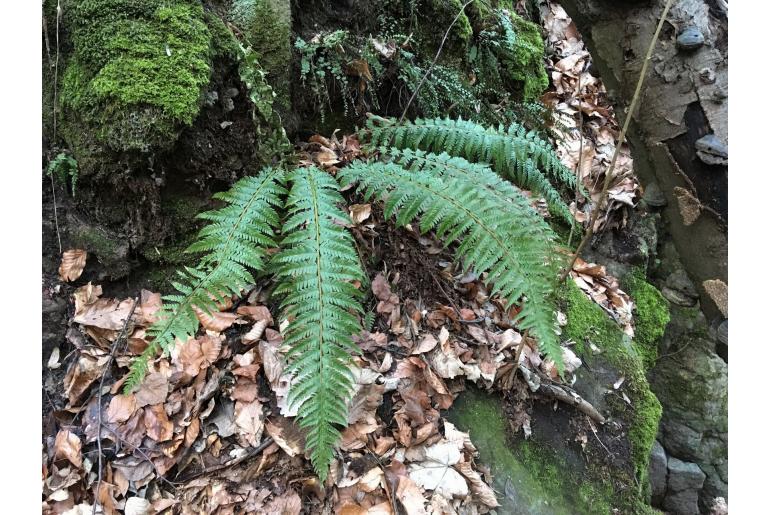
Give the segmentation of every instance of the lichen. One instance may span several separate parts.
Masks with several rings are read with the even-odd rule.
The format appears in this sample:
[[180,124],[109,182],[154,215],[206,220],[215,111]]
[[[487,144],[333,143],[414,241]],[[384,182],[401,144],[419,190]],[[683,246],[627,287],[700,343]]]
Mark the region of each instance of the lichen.
[[61,105],[69,111],[70,134],[84,129],[100,143],[118,151],[144,151],[169,145],[183,126],[191,124],[199,111],[202,88],[209,82],[211,35],[205,23],[201,3],[190,0],[171,0],[161,3],[150,0],[80,0],[70,8],[67,18],[74,50],[62,78]]
[[628,434],[635,476],[639,485],[643,485],[640,493],[646,495],[648,467],[651,448],[657,434],[662,411],[660,403],[651,390],[645,375],[644,364],[635,347],[617,325],[607,317],[603,310],[581,292],[570,280],[564,291],[568,324],[565,328],[565,335],[577,342],[576,348],[581,356],[590,356],[592,352],[586,343],[591,342],[601,350],[600,356],[620,371],[625,378],[623,390],[631,401],[630,417],[626,415],[629,407],[618,403],[614,410],[622,418],[628,418]]
[[658,344],[665,331],[667,325],[670,320],[668,301],[663,297],[659,290],[645,280],[644,272],[638,268],[627,279],[629,293],[635,304],[635,331],[634,344],[647,369],[653,368],[658,357]]

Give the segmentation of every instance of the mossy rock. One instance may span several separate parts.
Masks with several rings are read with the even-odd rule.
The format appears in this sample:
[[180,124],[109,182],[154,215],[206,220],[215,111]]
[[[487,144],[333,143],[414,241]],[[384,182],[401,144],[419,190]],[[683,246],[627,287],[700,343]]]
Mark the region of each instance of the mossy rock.
[[[502,400],[495,395],[471,388],[460,395],[445,417],[461,430],[469,433],[471,440],[479,452],[478,462],[490,468],[498,501],[501,505],[497,512],[515,515],[578,515],[611,514],[615,508],[621,513],[643,515],[657,513],[635,494],[635,485],[628,485],[618,488],[615,482],[616,477],[595,464],[587,462],[579,445],[569,445],[569,416],[565,414],[558,424],[548,425],[541,420],[533,420],[533,434],[529,440],[509,435],[509,423]],[[542,411],[552,411],[550,405]]]
[[[191,124],[199,112],[202,90],[210,80],[211,62],[211,35],[205,22],[201,3],[193,0],[78,0],[68,6],[65,19],[73,45],[73,53],[63,74],[60,100],[64,113],[63,120],[66,133],[80,144],[71,145],[76,153],[103,145],[115,152],[148,152],[171,147],[182,128]],[[84,138],[93,138],[96,145],[88,145]]]
[[[606,407],[612,417],[623,420],[627,426],[634,476],[631,480],[642,486],[641,494],[647,496],[649,485],[647,480],[650,452],[657,433],[662,413],[661,404],[651,390],[646,377],[644,362],[636,347],[615,322],[608,317],[602,309],[580,291],[570,280],[562,292],[566,302],[565,311],[568,323],[565,329],[565,336],[575,341],[577,353],[588,366],[579,368],[576,388],[592,383],[592,394],[579,389],[580,393],[596,406]],[[624,380],[616,392],[613,386],[622,376]],[[628,397],[630,405],[622,398],[623,393]]]

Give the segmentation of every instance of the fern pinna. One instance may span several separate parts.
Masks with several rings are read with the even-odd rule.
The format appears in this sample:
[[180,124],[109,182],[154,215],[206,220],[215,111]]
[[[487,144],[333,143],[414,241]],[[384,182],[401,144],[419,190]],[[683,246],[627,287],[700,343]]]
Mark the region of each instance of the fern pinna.
[[216,304],[227,296],[240,293],[245,286],[255,282],[249,269],[260,270],[265,267],[266,248],[277,247],[274,231],[280,225],[277,210],[282,204],[281,196],[285,193],[283,171],[268,168],[256,177],[247,177],[240,180],[229,191],[214,195],[228,205],[218,210],[201,214],[197,217],[210,222],[199,233],[197,241],[189,247],[188,251],[204,253],[197,268],[188,267],[178,272],[179,280],[172,283],[178,293],[166,296],[162,307],[157,314],[157,321],[148,330],[147,334],[153,340],[141,356],[133,362],[124,389],[129,392],[139,385],[146,374],[148,363],[160,350],[167,352],[172,348],[176,340],[185,341],[196,333],[199,327],[198,312],[209,314],[218,311]]
[[370,146],[389,145],[399,149],[411,148],[435,152],[446,152],[451,155],[463,157],[470,161],[488,162],[498,174],[515,182],[519,187],[532,190],[544,197],[553,211],[565,220],[572,222],[572,216],[567,206],[548,178],[573,190],[577,181],[575,175],[561,163],[550,145],[533,131],[528,131],[521,125],[512,122],[508,127],[486,127],[463,119],[418,119],[400,124],[391,119],[372,117],[368,123],[366,136],[370,139]]
[[350,367],[350,356],[360,350],[353,344],[351,336],[360,332],[361,326],[358,316],[364,314],[359,300],[361,292],[354,285],[354,281],[363,281],[364,274],[360,267],[352,237],[338,222],[351,220],[337,205],[344,203],[337,183],[330,175],[312,167],[299,169],[291,174],[292,187],[287,202],[288,218],[284,224],[283,250],[275,257],[273,263],[278,283],[275,294],[285,296],[282,304],[284,315],[290,321],[283,340],[289,347],[288,357],[290,364],[287,370],[294,375],[287,401],[290,406],[298,406],[301,427],[307,430],[306,442],[311,454],[311,461],[324,481],[340,432],[336,426],[345,426],[347,418],[347,403],[353,388],[354,379]]
[[[125,387],[131,392],[145,376],[149,361],[160,350],[169,351],[177,339],[184,341],[198,332],[200,315],[217,311],[217,303],[254,283],[254,271],[272,271],[277,283],[273,295],[281,299],[283,318],[288,321],[283,332],[292,379],[287,402],[298,410],[299,424],[306,429],[308,449],[313,466],[322,479],[326,477],[340,433],[347,420],[347,407],[354,385],[350,357],[359,351],[352,340],[366,317],[361,306],[361,290],[355,285],[366,282],[352,238],[345,226],[349,219],[339,185],[357,184],[367,197],[383,199],[386,216],[394,215],[398,224],[410,223],[418,217],[422,231],[433,230],[448,245],[455,243],[457,256],[491,285],[492,292],[521,307],[515,323],[537,339],[541,350],[560,365],[562,356],[556,332],[552,292],[560,260],[552,230],[532,207],[523,192],[502,177],[501,171],[528,170],[520,163],[540,163],[558,179],[561,172],[538,141],[513,133],[488,129],[461,121],[427,120],[396,127],[389,121],[371,129],[371,146],[392,140],[397,148],[382,146],[377,154],[382,159],[355,162],[338,170],[337,179],[316,167],[300,168],[290,172],[268,168],[257,176],[239,180],[230,191],[216,196],[227,204],[220,209],[198,216],[209,223],[189,250],[202,255],[199,265],[181,270],[176,294],[167,296],[156,321],[147,332],[152,343],[132,365]],[[280,251],[268,260],[267,249],[277,247]],[[542,174],[536,181],[542,181],[557,195]],[[492,163],[474,163],[459,155]],[[423,147],[450,152],[431,153]]]

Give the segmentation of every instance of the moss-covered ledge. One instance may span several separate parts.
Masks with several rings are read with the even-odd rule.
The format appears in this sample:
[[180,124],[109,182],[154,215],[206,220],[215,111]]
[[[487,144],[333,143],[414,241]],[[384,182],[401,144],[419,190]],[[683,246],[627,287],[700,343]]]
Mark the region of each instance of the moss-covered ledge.
[[[626,427],[631,450],[633,477],[628,478],[630,483],[636,483],[641,498],[645,499],[649,496],[648,467],[651,448],[656,437],[662,412],[661,404],[650,389],[646,376],[645,364],[636,347],[615,323],[606,315],[604,311],[580,291],[570,280],[563,291],[568,324],[565,328],[565,335],[576,342],[576,351],[588,366],[579,368],[577,388],[582,379],[589,381],[600,377],[601,381],[595,383],[594,399],[585,396],[595,403],[603,402],[612,419],[622,421]],[[609,381],[619,380],[625,378],[616,390]],[[624,393],[630,403],[623,398]]]
[[182,128],[191,124],[200,110],[203,88],[209,83],[211,68],[211,35],[205,21],[201,2],[194,0],[74,0],[65,12],[65,22],[70,34],[73,48],[63,75],[60,101],[63,109],[62,124],[63,132],[86,174],[98,166],[90,166],[89,156],[99,153],[99,146],[116,152],[147,152],[171,147]]

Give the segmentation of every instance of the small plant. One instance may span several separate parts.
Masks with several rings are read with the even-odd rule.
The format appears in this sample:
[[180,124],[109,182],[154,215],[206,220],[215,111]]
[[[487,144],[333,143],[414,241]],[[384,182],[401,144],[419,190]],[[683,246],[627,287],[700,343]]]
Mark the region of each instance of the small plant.
[[64,152],[60,152],[56,157],[49,162],[46,172],[47,175],[66,185],[69,179],[73,197],[76,195],[76,187],[79,175],[77,161],[71,156]]
[[[561,367],[562,355],[555,329],[554,286],[560,262],[553,232],[518,188],[493,171],[485,162],[492,162],[496,170],[516,179],[506,168],[528,170],[542,164],[550,175],[561,178],[545,146],[517,130],[494,130],[461,121],[421,120],[401,127],[384,118],[362,133],[371,154],[378,159],[357,161],[339,170],[335,178],[314,166],[287,171],[269,167],[255,177],[242,178],[229,191],[215,196],[226,204],[222,208],[198,216],[208,222],[188,251],[200,254],[199,265],[180,270],[175,293],[166,297],[156,323],[148,330],[151,345],[132,363],[125,389],[130,392],[139,385],[158,350],[169,351],[176,340],[185,341],[199,329],[199,317],[216,312],[218,303],[255,283],[254,272],[271,272],[278,283],[272,295],[281,300],[282,317],[288,322],[282,333],[288,349],[288,370],[293,376],[287,401],[298,410],[299,423],[307,432],[307,443],[314,469],[324,480],[342,427],[346,425],[348,405],[354,384],[350,357],[360,352],[351,339],[364,325],[370,329],[373,319],[363,308],[360,284],[366,281],[352,237],[344,225],[350,222],[340,190],[353,185],[367,197],[383,200],[385,215],[402,225],[418,220],[421,231],[433,231],[448,245],[456,246],[457,258],[491,285],[491,293],[504,299],[508,307],[520,306],[515,324],[536,339],[541,350]],[[424,144],[435,152],[415,149]],[[280,249],[271,258],[268,249]]]

